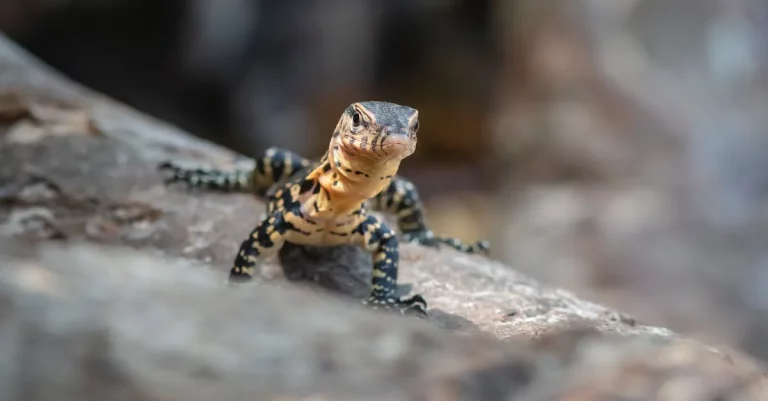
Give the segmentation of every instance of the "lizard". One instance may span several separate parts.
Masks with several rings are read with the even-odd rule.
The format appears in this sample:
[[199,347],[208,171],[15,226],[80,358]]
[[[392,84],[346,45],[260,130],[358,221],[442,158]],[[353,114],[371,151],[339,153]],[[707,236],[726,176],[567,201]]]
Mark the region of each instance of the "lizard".
[[[225,192],[247,192],[266,199],[266,213],[240,246],[229,274],[229,282],[240,283],[250,281],[260,261],[278,251],[286,241],[299,245],[330,246],[350,244],[360,245],[373,254],[373,267],[370,294],[364,303],[376,309],[380,308],[425,317],[428,304],[419,293],[406,298],[396,296],[399,259],[399,240],[435,247],[445,245],[465,253],[488,252],[489,244],[484,240],[468,244],[452,237],[438,236],[425,224],[425,210],[417,189],[411,181],[397,174],[401,162],[415,151],[419,126],[419,112],[411,107],[383,101],[363,101],[351,104],[343,112],[330,139],[328,149],[320,159],[311,160],[287,149],[271,147],[255,159],[253,168],[228,171],[213,168],[183,167],[171,160],[162,161],[157,167],[166,174],[166,183],[183,182],[189,186]],[[384,221],[372,214],[372,210],[394,214],[401,237]]]

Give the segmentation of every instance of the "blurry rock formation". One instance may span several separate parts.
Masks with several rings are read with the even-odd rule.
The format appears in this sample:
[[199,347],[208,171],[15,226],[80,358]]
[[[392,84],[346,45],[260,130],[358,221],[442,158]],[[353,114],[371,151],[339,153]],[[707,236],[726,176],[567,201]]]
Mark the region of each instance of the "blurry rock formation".
[[645,318],[703,336],[742,344],[767,359],[764,292],[767,268],[768,204],[768,136],[763,111],[768,103],[765,48],[761,40],[768,5],[757,1],[668,1],[640,0],[615,2],[578,1],[525,3],[500,17],[499,25],[505,29],[505,86],[501,88],[495,128],[498,161],[508,166],[501,212],[506,214],[497,228],[501,242],[507,245],[499,257],[534,275],[578,291],[585,296],[625,308]]

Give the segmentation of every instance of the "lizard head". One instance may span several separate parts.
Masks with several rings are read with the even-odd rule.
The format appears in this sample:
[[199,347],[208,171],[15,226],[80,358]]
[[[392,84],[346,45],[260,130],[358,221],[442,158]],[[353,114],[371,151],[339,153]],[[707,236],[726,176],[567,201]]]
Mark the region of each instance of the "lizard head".
[[346,159],[354,159],[362,157],[371,161],[399,161],[411,155],[415,150],[417,142],[417,133],[419,126],[418,111],[410,107],[387,102],[371,101],[352,103],[343,113],[337,126],[331,146],[333,150],[341,151]]
[[[416,149],[418,125],[418,111],[410,107],[386,102],[366,101],[352,104],[344,110],[331,139],[327,156],[327,162],[314,170],[312,176],[319,177],[320,185],[334,196],[337,210],[345,210],[345,207],[355,207],[362,200],[371,198],[389,184],[391,179],[397,172],[401,161],[412,154]],[[341,199],[347,199],[348,206],[342,206]]]

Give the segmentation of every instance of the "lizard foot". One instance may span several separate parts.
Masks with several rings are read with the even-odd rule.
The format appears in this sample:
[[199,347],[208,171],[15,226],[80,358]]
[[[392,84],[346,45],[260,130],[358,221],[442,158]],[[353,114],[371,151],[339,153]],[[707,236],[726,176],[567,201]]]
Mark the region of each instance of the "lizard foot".
[[182,173],[182,169],[171,161],[163,161],[156,166],[157,170],[163,175],[163,180],[166,185],[182,181],[184,180]]
[[242,286],[252,281],[253,279],[252,275],[240,272],[231,271],[228,277],[227,282],[230,288],[237,288]]
[[401,298],[391,297],[384,298],[373,296],[369,297],[364,303],[365,304],[373,309],[381,309],[393,312],[397,312],[404,315],[415,316],[421,318],[427,318],[427,304],[423,297],[419,295],[412,295],[414,296]]

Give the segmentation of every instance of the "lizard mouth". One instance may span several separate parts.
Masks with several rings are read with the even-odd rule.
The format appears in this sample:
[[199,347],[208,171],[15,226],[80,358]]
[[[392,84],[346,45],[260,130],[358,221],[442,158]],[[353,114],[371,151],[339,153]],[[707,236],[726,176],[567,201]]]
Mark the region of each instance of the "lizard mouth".
[[339,150],[345,159],[352,159],[362,157],[373,159],[390,159],[398,157],[403,158],[408,156],[414,152],[415,148],[415,141],[407,135],[386,135],[388,136],[378,137],[370,141],[366,140],[362,141],[358,138],[354,137],[345,137],[340,142]]

